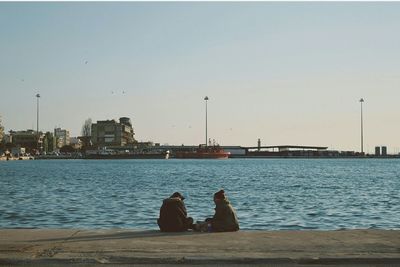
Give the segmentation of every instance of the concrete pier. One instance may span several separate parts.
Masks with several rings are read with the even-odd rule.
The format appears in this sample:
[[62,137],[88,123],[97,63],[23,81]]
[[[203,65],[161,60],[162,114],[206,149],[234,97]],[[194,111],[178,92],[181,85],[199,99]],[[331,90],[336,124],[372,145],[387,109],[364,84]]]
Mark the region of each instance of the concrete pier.
[[199,233],[195,232],[177,233],[163,233],[154,230],[148,231],[122,230],[118,229],[106,230],[48,229],[1,229],[0,234],[0,265],[28,265],[32,266],[55,265],[70,265],[89,266],[103,264],[122,265],[131,264],[157,266],[168,264],[172,266],[177,264],[203,266],[223,265],[228,266],[330,266],[400,266],[400,231],[392,230],[355,230],[333,231],[242,231],[230,233]]

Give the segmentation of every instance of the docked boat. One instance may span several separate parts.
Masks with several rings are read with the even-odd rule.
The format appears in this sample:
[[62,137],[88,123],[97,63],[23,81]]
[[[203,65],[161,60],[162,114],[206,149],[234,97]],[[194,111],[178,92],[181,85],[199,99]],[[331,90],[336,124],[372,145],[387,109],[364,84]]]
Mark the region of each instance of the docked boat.
[[230,154],[230,152],[228,152],[224,151],[221,147],[217,145],[213,146],[201,146],[200,144],[199,148],[191,151],[177,151],[173,154],[175,158],[186,159],[225,159],[229,158]]
[[207,95],[204,99],[205,101],[206,121],[205,129],[206,137],[205,135],[206,145],[199,145],[198,149],[190,150],[181,150],[175,151],[173,155],[175,158],[186,159],[226,159],[230,157],[230,152],[224,151],[213,139],[213,143],[208,137],[207,128],[207,120],[208,116],[207,109],[207,103],[209,99]]

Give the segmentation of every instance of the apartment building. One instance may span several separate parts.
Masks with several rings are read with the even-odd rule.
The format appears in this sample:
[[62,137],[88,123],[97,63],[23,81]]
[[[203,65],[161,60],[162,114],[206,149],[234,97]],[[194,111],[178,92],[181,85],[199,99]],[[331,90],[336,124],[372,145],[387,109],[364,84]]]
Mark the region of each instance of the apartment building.
[[70,134],[68,130],[63,129],[59,128],[55,128],[54,131],[54,135],[57,149],[58,148],[60,148],[66,145],[69,145],[70,143]]
[[93,145],[98,147],[115,146],[125,146],[133,144],[135,141],[134,136],[134,132],[130,118],[124,117],[120,117],[119,121],[113,120],[108,120],[98,121],[92,124],[91,133],[92,133],[91,140]]

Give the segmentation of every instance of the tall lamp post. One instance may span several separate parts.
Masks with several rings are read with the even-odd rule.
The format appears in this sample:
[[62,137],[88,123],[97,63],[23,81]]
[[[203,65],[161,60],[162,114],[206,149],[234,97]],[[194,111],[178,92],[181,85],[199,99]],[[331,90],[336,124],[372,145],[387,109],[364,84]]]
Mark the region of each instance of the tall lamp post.
[[39,104],[40,94],[36,94],[37,102],[37,146],[38,150],[40,148],[39,145],[39,138],[40,140],[39,133]]
[[362,97],[359,101],[361,105],[361,152],[362,156],[364,154],[363,147],[363,104],[364,100]]
[[204,101],[205,99],[206,107],[206,121],[205,119],[206,125],[205,129],[206,135],[205,134],[206,139],[206,143],[205,144],[207,148],[208,144],[208,137],[207,133],[208,135],[207,130],[207,103],[209,99],[208,96],[205,96]]
[[39,102],[40,94],[36,94],[37,102],[37,135],[39,132]]

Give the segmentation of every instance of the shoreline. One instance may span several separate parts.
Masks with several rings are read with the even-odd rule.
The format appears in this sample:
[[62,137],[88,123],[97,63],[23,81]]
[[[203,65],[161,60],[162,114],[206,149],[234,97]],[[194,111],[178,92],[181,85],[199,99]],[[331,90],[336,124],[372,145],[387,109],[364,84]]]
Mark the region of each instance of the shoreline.
[[275,231],[249,230],[225,233],[201,233],[195,232],[173,233],[163,233],[157,230],[109,229],[86,230],[82,229],[0,229],[0,265],[6,265],[77,264],[167,264],[224,265],[241,264],[260,265],[271,264],[284,266],[288,264],[301,266],[314,265],[341,266],[345,265],[400,264],[400,230],[335,230],[331,231],[309,230],[279,230]]
[[[296,156],[288,157],[282,157],[260,156],[235,156],[222,160],[248,159],[266,159],[264,160],[273,159],[278,159],[291,160],[289,159],[297,160],[301,159],[310,160],[324,159],[329,160],[350,160],[354,159],[361,160],[374,159],[381,160],[396,159],[400,159],[400,156],[386,157],[294,157]],[[0,159],[0,162],[15,161],[31,161],[33,160],[38,161],[43,161],[74,160],[97,161],[101,161],[110,160],[114,161],[123,160],[134,160],[138,161],[145,160],[169,160],[167,161],[174,160],[195,160],[193,159],[189,159],[171,158],[167,159],[153,158],[127,158],[123,159],[117,158],[94,159],[90,158],[78,158],[60,157],[58,158],[37,158],[21,159],[15,158],[7,160],[5,159]],[[206,159],[194,159],[197,160],[208,160]],[[213,159],[216,160],[221,160],[223,159]]]

